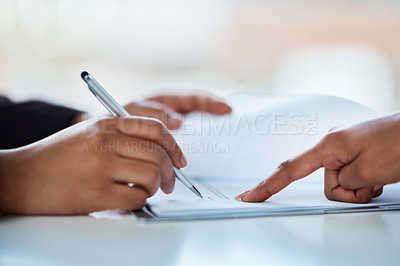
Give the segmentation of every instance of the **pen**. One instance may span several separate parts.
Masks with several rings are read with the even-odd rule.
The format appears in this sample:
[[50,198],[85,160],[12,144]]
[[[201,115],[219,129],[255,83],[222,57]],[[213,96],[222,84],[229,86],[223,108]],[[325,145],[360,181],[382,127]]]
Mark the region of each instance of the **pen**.
[[[89,89],[94,95],[113,116],[124,117],[128,117],[132,116],[111,96],[88,72],[85,71],[80,74],[82,78],[88,86]],[[177,179],[185,186],[196,195],[201,198],[203,198],[200,192],[196,188],[190,180],[186,176],[181,169],[174,167],[175,174]]]

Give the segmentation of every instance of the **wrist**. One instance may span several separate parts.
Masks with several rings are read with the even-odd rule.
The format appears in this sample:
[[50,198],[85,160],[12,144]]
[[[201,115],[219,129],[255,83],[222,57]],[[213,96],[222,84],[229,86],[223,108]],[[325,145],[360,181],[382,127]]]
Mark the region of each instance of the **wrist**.
[[32,172],[26,169],[31,169],[31,164],[29,158],[30,154],[26,145],[25,147],[8,150],[0,150],[0,213],[24,213],[24,210],[29,202],[26,201],[29,188],[25,184],[26,178],[32,174]]

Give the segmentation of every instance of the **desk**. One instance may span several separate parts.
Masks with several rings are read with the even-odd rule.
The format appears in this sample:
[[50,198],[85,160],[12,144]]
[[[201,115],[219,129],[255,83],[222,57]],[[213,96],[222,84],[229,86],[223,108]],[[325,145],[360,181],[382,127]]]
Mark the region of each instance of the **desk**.
[[0,265],[191,265],[294,265],[400,265],[400,211],[385,212],[261,218],[200,221],[188,222],[144,224],[138,223],[131,215],[122,215],[114,219],[96,219],[89,216],[61,217],[0,217]]

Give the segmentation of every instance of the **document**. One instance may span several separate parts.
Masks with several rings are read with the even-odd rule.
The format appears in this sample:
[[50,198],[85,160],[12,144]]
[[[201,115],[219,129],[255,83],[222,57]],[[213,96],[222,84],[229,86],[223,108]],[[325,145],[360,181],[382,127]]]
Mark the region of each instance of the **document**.
[[314,145],[334,126],[343,126],[380,116],[377,112],[357,103],[336,97],[314,95],[298,96],[272,95],[245,93],[239,93],[227,98],[234,110],[230,116],[216,116],[200,113],[191,114],[185,119],[181,128],[173,133],[188,159],[188,165],[184,170],[205,198],[199,199],[177,181],[175,191],[167,196],[160,191],[150,198],[142,212],[136,213],[140,218],[162,220],[200,219],[286,215],[383,210],[400,208],[400,185],[386,186],[383,195],[367,204],[354,204],[331,201],[327,200],[323,193],[323,171],[319,170],[302,180],[296,181],[284,190],[262,203],[246,203],[237,201],[233,198],[241,192],[251,188],[264,179],[282,162]]
[[179,183],[176,184],[176,190],[170,195],[158,193],[153,197],[149,199],[145,208],[146,216],[141,216],[152,219],[165,220],[199,219],[222,218],[249,217],[306,214],[318,214],[348,212],[387,210],[400,209],[400,185],[394,185],[387,186],[383,195],[366,204],[353,204],[327,200],[323,193],[323,183],[312,181],[305,179],[294,183],[279,193],[262,203],[247,203],[235,200],[234,197],[243,190],[248,189],[255,185],[253,182],[246,182],[226,179],[222,180],[212,180],[208,179],[195,179],[197,187],[204,196],[203,200],[198,198]]

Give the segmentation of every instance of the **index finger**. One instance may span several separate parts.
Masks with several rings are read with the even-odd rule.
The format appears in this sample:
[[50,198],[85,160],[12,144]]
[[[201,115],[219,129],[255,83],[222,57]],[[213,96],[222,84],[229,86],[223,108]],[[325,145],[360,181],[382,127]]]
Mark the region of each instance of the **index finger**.
[[[117,130],[123,134],[129,136],[133,136],[137,138],[141,138],[145,140],[149,140],[155,144],[150,147],[146,146],[142,146],[136,147],[140,150],[145,148],[150,151],[158,149],[160,147],[164,149],[170,158],[174,166],[181,168],[186,166],[187,160],[184,155],[181,149],[167,128],[163,124],[162,122],[157,119],[145,117],[126,117],[122,118],[107,119],[113,121]],[[99,123],[107,123],[107,120],[103,120]],[[121,147],[124,149],[130,147]],[[145,144],[145,141],[140,145]]]
[[321,145],[317,145],[304,153],[292,159],[290,159],[280,164],[271,176],[260,183],[254,188],[252,190],[241,193],[237,197],[246,202],[260,202],[264,201],[280,191],[295,181],[303,178],[322,167],[323,163],[322,155],[323,151]]

